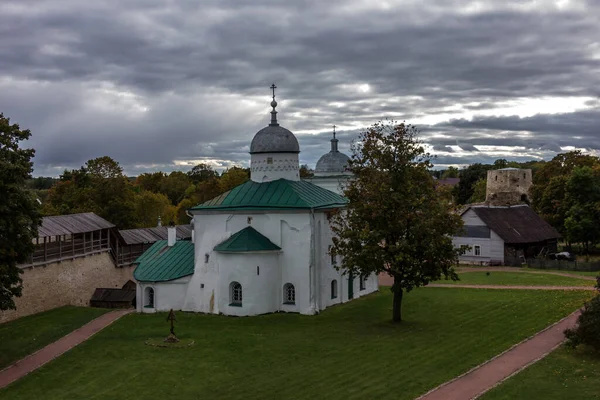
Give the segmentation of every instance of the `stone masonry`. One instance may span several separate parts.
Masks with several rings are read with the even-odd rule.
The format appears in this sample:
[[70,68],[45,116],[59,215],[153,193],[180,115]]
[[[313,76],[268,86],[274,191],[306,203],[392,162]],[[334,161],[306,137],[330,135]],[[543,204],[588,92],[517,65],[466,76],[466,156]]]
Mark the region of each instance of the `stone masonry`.
[[23,280],[23,293],[21,297],[15,299],[17,310],[0,311],[0,323],[66,305],[87,306],[95,288],[120,288],[129,280],[133,280],[132,274],[135,266],[116,268],[108,252],[103,252],[92,255],[32,268],[26,268],[21,276]]
[[497,170],[491,170],[487,172],[486,197],[486,203],[493,206],[507,206],[519,204],[528,203],[530,198],[529,191],[532,184],[532,173],[531,169],[506,168]]

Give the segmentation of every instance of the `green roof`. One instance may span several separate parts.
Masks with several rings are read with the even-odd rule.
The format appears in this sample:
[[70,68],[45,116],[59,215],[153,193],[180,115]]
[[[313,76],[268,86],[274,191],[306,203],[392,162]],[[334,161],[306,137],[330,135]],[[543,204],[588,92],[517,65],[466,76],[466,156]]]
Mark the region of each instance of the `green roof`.
[[174,280],[194,273],[194,243],[185,240],[177,241],[173,246],[169,247],[166,240],[161,240],[156,242],[134,262],[138,265],[134,272],[134,277],[137,281],[156,282]]
[[249,226],[235,233],[226,240],[214,247],[214,251],[225,252],[241,252],[264,251],[274,251],[281,250],[281,248],[273,243],[266,237],[253,228]]
[[284,179],[280,179],[270,182],[260,183],[249,181],[232,189],[213,199],[192,208],[192,210],[230,210],[234,209],[243,210],[288,209],[312,209],[345,207],[347,199],[333,192],[305,181],[292,181]]

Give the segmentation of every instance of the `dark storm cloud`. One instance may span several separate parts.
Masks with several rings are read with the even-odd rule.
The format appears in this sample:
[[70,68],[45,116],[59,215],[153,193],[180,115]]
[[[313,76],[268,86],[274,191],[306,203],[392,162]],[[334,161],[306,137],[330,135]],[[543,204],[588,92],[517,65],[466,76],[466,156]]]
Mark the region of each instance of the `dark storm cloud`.
[[[369,1],[324,2],[320,1],[162,1],[154,0],[83,2],[74,0],[32,1],[3,0],[0,9],[0,110],[34,132],[31,143],[37,150],[36,173],[56,172],[54,168],[82,165],[87,159],[110,154],[130,171],[177,168],[173,160],[215,160],[222,165],[248,163],[248,145],[254,133],[268,122],[268,85],[277,81],[280,123],[298,133],[302,162],[312,164],[328,150],[331,124],[347,127],[340,135],[340,146],[345,152],[359,129],[387,116],[410,122],[441,115],[446,122],[422,126],[423,138],[439,151],[450,152],[455,145],[481,160],[480,146],[515,146],[545,152],[559,152],[561,146],[598,148],[598,103],[588,99],[589,110],[548,116],[543,108],[533,117],[477,117],[477,112],[495,110],[503,101],[567,96],[597,98],[600,93],[598,2],[571,2],[574,7],[558,8],[549,1],[479,2],[480,11],[470,11],[465,1],[409,2],[388,8]],[[451,119],[465,110],[476,114],[472,120]]]

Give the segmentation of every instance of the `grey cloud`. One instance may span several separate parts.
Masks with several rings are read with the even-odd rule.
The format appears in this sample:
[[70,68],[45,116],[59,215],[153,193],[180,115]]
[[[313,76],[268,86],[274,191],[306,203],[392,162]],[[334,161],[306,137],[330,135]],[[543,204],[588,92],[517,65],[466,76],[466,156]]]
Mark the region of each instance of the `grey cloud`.
[[[131,171],[172,166],[175,160],[219,160],[223,165],[248,163],[247,147],[254,133],[268,122],[268,85],[277,82],[281,124],[295,131],[322,132],[314,135],[299,134],[302,162],[313,164],[329,147],[329,125],[367,126],[386,116],[409,122],[433,115],[445,115],[454,105],[473,112],[495,109],[502,101],[549,96],[586,96],[594,98],[600,94],[600,67],[592,51],[600,30],[596,22],[600,9],[597,2],[587,1],[585,11],[541,6],[533,11],[513,11],[503,2],[487,2],[491,10],[472,14],[459,13],[464,3],[457,0],[424,4],[415,2],[385,10],[359,2],[279,1],[263,0],[247,3],[232,1],[110,1],[89,3],[72,0],[32,1],[4,0],[0,6],[0,35],[5,38],[0,45],[0,110],[33,131],[32,145],[37,149],[36,174],[42,174],[57,166],[78,166],[90,158],[109,154]],[[597,104],[590,100],[587,105],[596,109],[560,115],[538,115],[528,118],[504,117],[476,117],[472,120],[452,120],[432,126],[422,126],[423,138],[446,153],[451,145],[472,153],[469,160],[483,159],[476,146],[509,146],[550,153],[563,146],[578,145],[599,149]],[[106,84],[117,91],[135,94],[149,110],[141,114],[130,108],[136,106],[90,89]],[[122,101],[117,109],[96,104],[103,101]],[[343,137],[346,153],[356,130]],[[434,133],[443,133],[452,139],[435,139]],[[360,91],[365,83],[370,90]]]

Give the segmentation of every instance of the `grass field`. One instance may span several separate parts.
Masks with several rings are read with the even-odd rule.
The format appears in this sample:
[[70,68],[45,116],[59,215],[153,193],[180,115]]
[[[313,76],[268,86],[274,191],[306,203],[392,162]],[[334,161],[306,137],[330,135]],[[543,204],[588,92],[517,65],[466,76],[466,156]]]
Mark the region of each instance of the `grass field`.
[[587,400],[600,399],[600,355],[594,356],[581,350],[573,350],[561,347],[537,363],[511,378],[482,397],[481,400],[527,400],[534,399],[557,400]]
[[573,311],[591,294],[584,292],[490,290],[437,288],[418,289],[406,295],[403,308],[405,321],[400,325],[391,323],[391,295],[388,288],[344,305],[333,307],[314,317],[283,313],[244,318],[178,313],[176,331],[180,338],[195,338],[195,346],[179,349],[154,348],[143,344],[147,339],[166,336],[169,327],[164,313],[149,315],[134,314],[126,316],[76,348],[0,392],[1,399],[136,399],[159,398],[194,399],[263,399],[270,398],[319,399],[411,399],[483,362]]
[[101,315],[110,310],[94,308],[67,306],[21,318],[17,320],[0,324],[0,369],[32,353]]
[[518,272],[509,272],[497,271],[485,272],[475,271],[477,272],[465,272],[459,273],[460,281],[441,280],[434,283],[449,284],[462,284],[485,285],[513,285],[536,286],[594,286],[595,281],[549,274],[545,274]]

